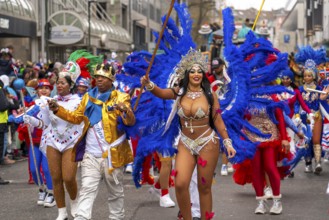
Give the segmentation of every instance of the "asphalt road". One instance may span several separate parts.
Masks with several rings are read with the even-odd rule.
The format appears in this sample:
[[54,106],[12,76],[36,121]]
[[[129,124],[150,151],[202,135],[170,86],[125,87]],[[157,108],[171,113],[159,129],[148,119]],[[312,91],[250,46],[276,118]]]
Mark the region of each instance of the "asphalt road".
[[[313,174],[305,174],[303,171],[304,167],[302,163],[296,169],[294,178],[283,180],[281,186],[283,209],[283,214],[278,216],[264,215],[257,215],[253,214],[256,204],[254,191],[251,185],[241,186],[235,184],[230,176],[224,176],[216,175],[216,181],[213,187],[213,204],[215,215],[214,219],[227,220],[253,219],[298,220],[329,220],[329,195],[325,194],[329,178],[329,164],[322,163],[324,170],[320,177]],[[8,185],[0,185],[0,220],[25,220],[29,219],[40,220],[52,220],[57,218],[57,207],[45,208],[37,205],[38,190],[37,186],[27,184],[28,177],[27,170],[27,161],[23,161],[9,166],[0,166],[0,173],[1,177],[13,181]],[[178,207],[172,208],[160,208],[158,198],[148,192],[149,186],[143,186],[142,188],[136,189],[129,174],[125,174],[125,207],[127,220],[175,220],[178,212]],[[108,210],[105,185],[102,182],[93,210],[93,220],[104,220],[108,218]],[[170,189],[170,194],[175,201],[174,189]],[[220,173],[220,167],[218,164],[217,173]]]

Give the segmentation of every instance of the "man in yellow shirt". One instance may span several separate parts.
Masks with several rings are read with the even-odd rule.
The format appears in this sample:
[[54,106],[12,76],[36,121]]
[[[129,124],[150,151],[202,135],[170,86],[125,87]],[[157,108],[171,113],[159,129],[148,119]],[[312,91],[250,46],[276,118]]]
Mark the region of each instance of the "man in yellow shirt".
[[129,144],[123,131],[118,130],[117,126],[118,118],[121,117],[124,124],[130,126],[135,125],[135,117],[130,105],[130,95],[115,90],[113,83],[115,79],[115,70],[111,64],[102,64],[97,66],[94,75],[96,79],[96,87],[84,95],[80,104],[76,110],[72,112],[66,110],[60,106],[53,100],[49,101],[49,108],[59,117],[71,123],[77,124],[84,122],[83,134],[73,149],[72,158],[76,161],[82,160],[81,167],[81,177],[82,184],[79,194],[77,214],[75,220],[91,219],[92,207],[98,191],[100,181],[103,177],[108,189],[108,203],[110,211],[109,219],[124,219],[124,203],[123,180],[123,166],[133,161],[132,153]]

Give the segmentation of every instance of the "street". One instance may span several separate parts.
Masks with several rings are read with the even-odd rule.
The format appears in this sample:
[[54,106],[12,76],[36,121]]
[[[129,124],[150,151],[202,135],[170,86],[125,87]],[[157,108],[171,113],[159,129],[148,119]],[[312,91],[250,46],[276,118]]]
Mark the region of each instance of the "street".
[[[303,172],[304,166],[301,162],[295,171],[295,178],[283,180],[281,186],[283,209],[283,214],[278,216],[267,215],[257,215],[253,214],[256,204],[255,195],[251,185],[241,186],[235,184],[232,179],[232,175],[226,176],[220,176],[220,165],[216,170],[217,173],[213,187],[213,204],[215,215],[214,219],[226,220],[253,219],[274,219],[279,220],[290,219],[307,220],[311,219],[322,220],[329,219],[329,195],[325,194],[329,178],[329,163],[323,163],[324,170],[320,177],[313,174],[306,174]],[[27,168],[27,161],[21,161],[9,166],[0,166],[0,175],[4,178],[13,181],[8,185],[0,185],[0,220],[25,220],[29,219],[42,220],[52,220],[57,218],[57,207],[47,208],[37,205],[38,189],[36,185],[31,185],[27,184],[28,177]],[[159,206],[159,200],[153,195],[148,192],[149,186],[144,186],[137,190],[134,185],[130,174],[125,174],[125,208],[127,220],[175,220],[178,212],[178,207],[166,209]],[[93,220],[107,219],[108,213],[105,184],[102,182],[93,210]],[[175,202],[174,189],[170,189],[171,196]],[[69,200],[68,195],[66,195],[67,205]],[[269,201],[268,205],[272,206],[272,201]]]

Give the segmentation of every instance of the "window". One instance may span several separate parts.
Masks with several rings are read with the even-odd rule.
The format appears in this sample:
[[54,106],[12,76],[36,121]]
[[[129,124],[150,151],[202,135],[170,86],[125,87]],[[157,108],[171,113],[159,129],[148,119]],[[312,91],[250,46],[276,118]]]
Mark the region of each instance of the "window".
[[156,14],[157,18],[156,16],[156,22],[161,23],[161,15],[162,17],[161,11],[162,10],[158,9],[156,11],[157,13]]
[[136,46],[136,48],[137,50],[137,47],[141,47],[145,46],[145,28],[138,25],[135,25],[134,42]]
[[140,6],[142,6],[141,9],[142,9],[141,13],[146,16],[148,17],[148,11],[149,5],[146,1],[145,3]]
[[155,20],[155,10],[154,5],[150,4],[150,19]]
[[124,5],[122,5],[122,13],[121,11],[122,19],[122,27],[127,30],[128,24],[128,18],[127,7]]
[[98,3],[97,2],[96,8],[97,6],[97,18],[102,19],[107,16],[105,14],[106,12],[106,4],[108,3],[102,2]]
[[155,35],[154,37],[153,32],[156,32],[154,30],[150,29],[150,42],[154,42],[155,40]]

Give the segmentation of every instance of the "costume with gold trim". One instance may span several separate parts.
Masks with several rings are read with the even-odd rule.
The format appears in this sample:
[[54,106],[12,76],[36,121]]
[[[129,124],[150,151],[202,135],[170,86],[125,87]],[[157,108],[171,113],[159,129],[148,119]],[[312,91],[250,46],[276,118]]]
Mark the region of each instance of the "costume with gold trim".
[[[102,122],[104,127],[104,133],[106,141],[110,144],[119,138],[123,133],[117,129],[117,118],[121,116],[120,110],[113,109],[113,106],[119,103],[124,103],[130,109],[130,99],[129,95],[122,93],[118,91],[114,90],[111,94],[110,98],[105,103],[97,99],[93,98],[87,92],[83,97],[81,103],[75,111],[71,112],[61,107],[60,106],[55,115],[74,124],[80,124],[83,120],[85,124],[82,135],[74,147],[72,157],[73,161],[81,161],[85,152],[84,140],[87,131],[90,126],[90,122],[88,118],[84,114],[87,105],[90,100],[93,104],[102,105]],[[112,164],[114,168],[123,166],[133,161],[133,156],[127,139],[118,146],[114,148],[111,148],[111,152]],[[134,121],[126,121],[125,123],[128,125]]]

